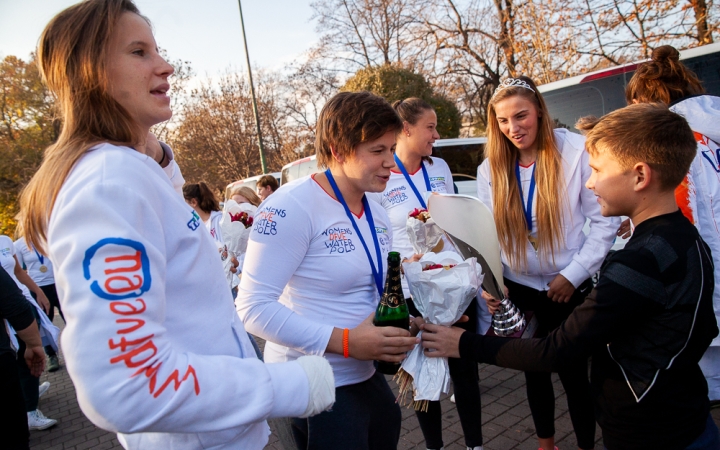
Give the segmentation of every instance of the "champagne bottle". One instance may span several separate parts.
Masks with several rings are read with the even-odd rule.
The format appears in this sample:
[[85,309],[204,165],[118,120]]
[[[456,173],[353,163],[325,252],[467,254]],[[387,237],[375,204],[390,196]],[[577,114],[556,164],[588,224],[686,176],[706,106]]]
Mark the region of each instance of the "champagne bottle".
[[[393,326],[407,330],[409,327],[409,311],[405,301],[401,283],[400,260],[400,254],[397,252],[389,252],[387,260],[387,273],[385,283],[384,291],[379,304],[377,308],[373,322],[375,326]],[[400,363],[395,363],[382,361],[378,361],[377,370],[383,374],[392,375],[396,374],[400,367]]]

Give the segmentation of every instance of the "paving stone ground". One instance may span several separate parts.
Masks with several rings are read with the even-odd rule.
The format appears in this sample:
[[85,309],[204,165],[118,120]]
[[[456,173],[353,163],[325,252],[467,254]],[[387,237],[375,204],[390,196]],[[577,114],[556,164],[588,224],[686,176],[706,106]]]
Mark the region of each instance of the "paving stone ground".
[[[525,394],[525,381],[522,372],[480,364],[480,375],[483,421],[484,449],[489,450],[534,450],[538,448],[533,424]],[[41,398],[39,407],[46,416],[58,420],[58,425],[48,430],[30,432],[30,447],[34,450],[46,450],[122,449],[114,433],[110,433],[95,426],[84,416],[78,405],[74,388],[64,366],[64,361],[60,351],[61,369],[54,373],[44,373],[40,382],[51,381],[51,389]],[[553,376],[556,395],[556,442],[560,450],[577,449],[568,413],[564,392],[558,378]],[[455,405],[446,398],[441,401],[443,416],[443,437],[446,450],[465,450],[461,426]],[[423,438],[413,411],[403,407],[402,430],[398,449],[414,449],[425,450]],[[284,450],[273,431],[265,450]],[[711,411],[715,421],[720,427],[720,407]],[[595,449],[603,450],[599,427],[596,433],[597,439]],[[55,324],[62,328],[62,321],[56,316]]]

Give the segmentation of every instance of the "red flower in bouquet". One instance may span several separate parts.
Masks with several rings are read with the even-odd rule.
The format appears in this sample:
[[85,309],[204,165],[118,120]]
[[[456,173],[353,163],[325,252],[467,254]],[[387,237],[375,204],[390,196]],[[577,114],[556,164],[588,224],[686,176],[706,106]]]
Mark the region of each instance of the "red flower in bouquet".
[[423,271],[436,269],[443,268],[447,270],[456,266],[456,264],[443,265],[439,264],[429,264],[422,268]]
[[408,217],[413,218],[414,218],[423,222],[425,222],[430,218],[430,214],[429,213],[426,209],[422,209],[414,208],[415,209],[411,212],[410,212]]
[[235,222],[239,221],[246,227],[244,228],[249,228],[253,223],[253,217],[246,212],[241,212],[234,214],[229,212],[231,222]]

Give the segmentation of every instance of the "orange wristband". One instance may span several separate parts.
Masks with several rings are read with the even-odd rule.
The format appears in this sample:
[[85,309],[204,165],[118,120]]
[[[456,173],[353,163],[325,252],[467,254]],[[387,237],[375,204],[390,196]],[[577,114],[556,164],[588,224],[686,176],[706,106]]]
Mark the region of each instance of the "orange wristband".
[[343,354],[344,358],[349,358],[349,329],[345,328],[343,331],[342,346],[343,344]]

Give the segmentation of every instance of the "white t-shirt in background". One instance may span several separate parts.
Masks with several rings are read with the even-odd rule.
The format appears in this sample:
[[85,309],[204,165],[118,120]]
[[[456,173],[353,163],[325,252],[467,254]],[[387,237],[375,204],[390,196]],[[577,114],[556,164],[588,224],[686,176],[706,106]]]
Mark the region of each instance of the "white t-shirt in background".
[[[415,208],[422,209],[422,205],[401,171],[393,171],[385,189],[382,193],[373,193],[368,196],[381,204],[386,211],[392,224],[393,234],[393,246],[392,250],[400,253],[402,259],[412,257],[415,252],[411,244],[406,231],[406,225],[409,213]],[[439,158],[432,157],[433,165],[423,162],[428,174],[431,190],[430,192],[449,193],[454,193],[452,174],[446,162]],[[418,168],[416,172],[409,174],[411,179],[421,196],[426,196],[427,189],[422,169]],[[405,277],[403,275],[402,284],[405,297],[409,298],[410,294]],[[452,245],[446,241],[446,246]]]
[[[22,237],[14,242],[16,256],[21,267],[24,265],[30,278],[39,286],[47,286],[55,283],[52,263],[48,257],[41,254],[33,249],[28,247],[24,237]],[[47,270],[43,272],[40,270],[41,266],[45,266]]]

